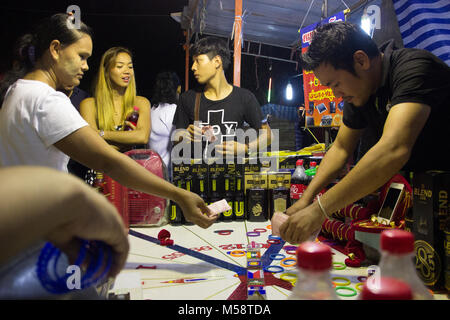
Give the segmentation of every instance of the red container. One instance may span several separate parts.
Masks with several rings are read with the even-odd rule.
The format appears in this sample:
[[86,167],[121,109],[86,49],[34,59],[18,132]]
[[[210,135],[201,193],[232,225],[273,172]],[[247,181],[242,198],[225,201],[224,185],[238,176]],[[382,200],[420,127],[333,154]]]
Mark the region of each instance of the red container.
[[[168,206],[168,200],[163,198],[133,190],[134,189],[125,188],[128,196],[128,202],[129,224],[133,226],[156,225],[160,223],[166,213],[166,209]],[[166,179],[167,175],[167,171],[161,158],[157,152],[149,149],[137,149],[135,150],[131,150],[125,153],[149,171],[161,178]]]
[[126,227],[129,228],[129,210],[127,193],[127,189],[114,180],[108,176],[104,174],[103,193],[107,198],[117,209],[123,220]]

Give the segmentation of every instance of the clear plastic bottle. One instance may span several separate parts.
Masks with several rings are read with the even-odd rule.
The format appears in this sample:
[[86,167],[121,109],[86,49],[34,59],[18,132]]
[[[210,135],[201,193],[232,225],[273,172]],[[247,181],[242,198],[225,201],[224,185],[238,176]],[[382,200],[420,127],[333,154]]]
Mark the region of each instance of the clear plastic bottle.
[[381,257],[379,265],[380,277],[391,277],[403,281],[409,285],[413,293],[413,300],[429,300],[434,299],[432,295],[422,282],[417,273],[414,262],[415,251],[414,250],[414,238],[413,234],[407,231],[396,229],[391,230],[386,230],[381,233],[380,239]]
[[393,278],[386,277],[382,277],[377,279],[369,278],[363,286],[361,293],[360,299],[363,300],[412,300],[413,296],[410,286],[403,281]]
[[299,245],[296,252],[297,256],[298,276],[296,284],[292,290],[291,295],[287,298],[290,300],[338,300],[337,296],[332,285],[332,282],[330,272],[332,265],[332,253],[329,247],[320,243],[307,241]]
[[300,199],[308,184],[309,179],[307,175],[305,173],[305,169],[303,165],[304,162],[303,159],[299,159],[296,163],[296,168],[291,178],[290,195],[290,204],[292,205],[297,201]]

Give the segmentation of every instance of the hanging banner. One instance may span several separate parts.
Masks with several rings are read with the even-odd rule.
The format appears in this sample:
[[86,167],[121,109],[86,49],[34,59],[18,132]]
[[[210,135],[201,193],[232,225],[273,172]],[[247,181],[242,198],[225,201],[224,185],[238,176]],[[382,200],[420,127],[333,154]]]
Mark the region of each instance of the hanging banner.
[[[303,81],[306,113],[305,114],[305,126],[309,127],[318,126],[323,127],[338,126],[342,123],[343,107],[344,102],[341,98],[336,98],[330,88],[321,84],[312,71],[303,70]],[[344,11],[325,19],[320,22],[301,29],[302,47],[302,54],[306,52],[312,38],[313,33],[317,26],[338,21],[345,21]]]

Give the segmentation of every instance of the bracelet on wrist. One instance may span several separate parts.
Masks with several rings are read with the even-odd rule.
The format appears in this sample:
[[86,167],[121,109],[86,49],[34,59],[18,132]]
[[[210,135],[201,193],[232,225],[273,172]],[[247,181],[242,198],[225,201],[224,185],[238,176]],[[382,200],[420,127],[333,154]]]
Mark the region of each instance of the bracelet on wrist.
[[321,203],[319,194],[316,198],[318,204],[320,209],[323,214],[327,219],[332,220],[332,219],[326,212],[322,204]]

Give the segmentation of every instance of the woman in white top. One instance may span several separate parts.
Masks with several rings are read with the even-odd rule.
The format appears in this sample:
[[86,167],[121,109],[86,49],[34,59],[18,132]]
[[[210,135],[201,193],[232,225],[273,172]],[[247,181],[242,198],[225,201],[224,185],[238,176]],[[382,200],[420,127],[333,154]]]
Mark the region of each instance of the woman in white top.
[[105,142],[95,130],[90,127],[71,104],[69,98],[56,90],[78,86],[83,75],[88,69],[87,58],[91,56],[93,46],[89,28],[82,24],[80,29],[75,29],[67,14],[57,14],[42,22],[35,31],[31,41],[25,49],[35,66],[22,77],[12,84],[4,97],[0,113],[0,166],[31,165],[38,165],[50,167],[63,171],[67,171],[66,167],[69,157],[97,171],[103,172],[126,187],[173,200],[179,204],[186,218],[204,228],[209,227],[216,219],[201,198],[195,194],[174,186],[170,183],[154,175],[130,158],[114,149]]
[[175,128],[172,122],[177,106],[178,96],[181,91],[180,81],[178,76],[173,72],[162,72],[157,75],[152,95],[153,105],[151,109],[151,131],[149,143],[149,148],[154,150],[160,155],[166,166],[168,168],[169,176],[171,176],[171,153],[172,147],[171,136]]

